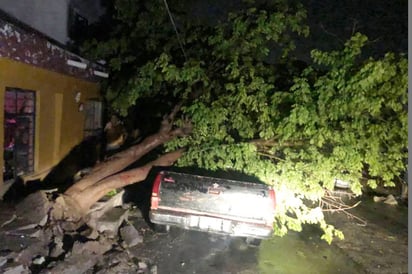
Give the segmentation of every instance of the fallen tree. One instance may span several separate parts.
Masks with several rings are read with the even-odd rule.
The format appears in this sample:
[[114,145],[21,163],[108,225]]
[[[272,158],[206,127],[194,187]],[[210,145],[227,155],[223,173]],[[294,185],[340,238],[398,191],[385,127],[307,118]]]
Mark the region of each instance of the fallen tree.
[[[342,233],[325,222],[323,211],[341,211],[351,207],[344,207],[330,194],[337,181],[345,182],[354,194],[361,195],[365,187],[392,186],[403,180],[402,175],[406,171],[407,149],[407,60],[403,54],[386,53],[380,58],[368,57],[364,50],[368,44],[367,37],[359,33],[353,34],[341,48],[331,51],[311,50],[311,61],[297,66],[296,57],[292,55],[295,45],[292,38],[296,35],[307,36],[309,31],[304,22],[306,15],[301,4],[278,1],[247,3],[214,25],[209,22],[190,23],[195,19],[184,15],[185,8],[179,9],[180,0],[172,4],[183,37],[176,37],[177,30],[171,26],[168,12],[161,1],[112,1],[116,12],[112,31],[106,31],[102,41],[93,40],[88,46],[91,59],[106,59],[109,65],[111,77],[103,90],[111,108],[119,114],[126,115],[130,107],[143,98],[160,98],[162,106],[170,107],[171,113],[163,118],[159,130],[142,141],[96,165],[89,174],[73,185],[51,202],[40,195],[33,211],[39,208],[36,221],[54,243],[65,234],[74,232],[84,224],[93,225],[91,209],[108,191],[143,181],[153,166],[167,166],[177,161],[180,166],[195,166],[211,170],[234,170],[256,177],[275,188],[277,194],[277,209],[274,222],[276,235],[285,235],[288,230],[301,231],[304,224],[317,224],[324,232],[322,238],[329,242],[335,237],[343,238]],[[166,153],[155,160],[137,168],[123,171],[130,165],[162,144]],[[274,63],[269,62],[269,55],[276,56]],[[175,101],[185,102],[172,108]]]
[[[326,223],[322,210],[334,208],[335,202],[327,196],[338,181],[345,182],[356,195],[360,195],[365,187],[392,186],[401,181],[406,168],[407,150],[407,59],[401,54],[386,53],[382,58],[367,57],[364,51],[368,44],[367,37],[359,33],[353,34],[341,48],[328,52],[312,49],[310,63],[297,66],[292,35],[308,36],[308,28],[303,24],[306,14],[301,5],[282,1],[246,4],[215,25],[199,23],[191,24],[192,18],[179,16],[179,25],[184,31],[184,43],[179,43],[166,10],[161,2],[145,1],[137,5],[122,1],[115,1],[117,13],[115,17],[116,27],[104,41],[92,41],[89,45],[90,58],[107,60],[111,70],[111,77],[104,91],[112,109],[125,116],[130,107],[143,98],[160,98],[162,106],[171,107],[171,102],[185,101],[163,120],[160,130],[137,145],[115,155],[106,162],[98,164],[91,173],[60,196],[53,208],[53,218],[73,221],[77,225],[81,224],[90,207],[109,190],[135,182],[145,177],[152,165],[167,165],[179,159],[178,164],[184,166],[192,165],[211,170],[235,170],[258,178],[263,182],[274,186],[279,198],[275,220],[275,234],[284,236],[289,229],[300,231],[305,223],[318,224],[324,232],[323,238],[330,242],[334,236],[342,237],[341,233]],[[125,167],[153,149],[165,143],[165,151],[176,151],[133,171],[121,172]],[[268,62],[270,51],[276,56],[276,64]],[[187,148],[182,155],[181,148]]]
[[99,163],[84,177],[79,181],[74,184],[58,197],[52,205],[50,217],[54,220],[65,221],[69,221],[73,229],[82,225],[85,221],[85,217],[92,206],[105,195],[112,190],[118,189],[134,183],[140,182],[144,180],[153,166],[171,166],[182,154],[182,149],[167,153],[152,161],[142,166],[125,171],[124,169],[154,149],[175,138],[187,135],[191,132],[191,126],[189,121],[180,127],[173,127],[174,118],[181,107],[179,103],[170,114],[164,117],[158,132],[145,138],[143,141],[124,150]]
[[[14,256],[12,251],[8,256],[16,263],[20,264],[16,269],[47,268],[52,260],[57,264],[52,266],[54,273],[82,273],[100,262],[103,254],[110,250],[119,256],[128,248],[128,243],[134,245],[139,242],[134,238],[141,236],[131,224],[125,224],[129,210],[120,208],[120,215],[109,221],[110,225],[102,228],[101,220],[107,212],[122,206],[122,191],[108,200],[100,201],[102,197],[112,190],[120,189],[128,185],[144,181],[153,166],[170,166],[180,158],[184,150],[180,149],[163,154],[157,158],[136,168],[124,170],[129,166],[156,148],[175,138],[185,136],[191,133],[192,129],[191,123],[187,122],[178,127],[174,126],[175,116],[179,111],[182,104],[178,104],[169,115],[164,117],[158,131],[137,144],[119,152],[94,166],[90,172],[54,199],[44,191],[38,191],[31,194],[17,204],[14,215],[8,220],[0,225],[0,230],[6,235],[28,237],[37,239],[35,244],[21,251],[14,251],[18,253]],[[18,219],[24,220],[25,225],[11,229],[7,227]],[[127,255],[124,264],[133,258]],[[71,243],[67,245],[67,237],[72,239]],[[124,248],[117,248],[121,242]],[[86,231],[80,228],[87,226]],[[33,229],[38,230],[33,233]]]

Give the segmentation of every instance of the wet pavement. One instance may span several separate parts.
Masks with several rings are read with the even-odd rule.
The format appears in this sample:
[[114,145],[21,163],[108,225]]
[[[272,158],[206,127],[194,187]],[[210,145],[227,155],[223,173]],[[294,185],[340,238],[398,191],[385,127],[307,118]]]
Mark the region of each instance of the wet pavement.
[[341,228],[345,235],[345,240],[336,240],[330,245],[320,239],[321,231],[315,226],[305,226],[301,233],[291,231],[285,237],[276,237],[263,241],[259,247],[249,247],[242,240],[229,237],[193,231],[186,231],[176,228],[165,234],[157,234],[148,229],[143,243],[132,250],[135,254],[148,260],[153,264],[157,265],[158,273],[257,273],[266,274],[323,273],[327,274],[331,273],[408,273],[408,210],[406,206],[392,206],[382,203],[374,203],[371,197],[366,197],[357,208],[351,210],[352,213],[366,221],[366,225],[355,219],[351,219],[342,214],[329,214],[327,218],[329,222]]
[[365,273],[362,267],[347,256],[341,249],[334,245],[330,245],[319,239],[319,232],[316,228],[306,229],[303,233],[291,232],[285,237],[275,237],[271,239],[262,241],[261,245],[257,247],[247,245],[242,239],[210,234],[194,231],[186,231],[176,228],[165,234],[156,234],[151,232],[147,233],[143,244],[138,246],[132,250],[133,253],[148,260],[157,265],[158,273],[166,274],[179,273],[260,273],[264,274],[311,273]]
[[[381,203],[374,203],[371,196],[364,199],[360,205],[350,212],[367,221],[366,225],[362,225],[354,219],[348,219],[344,214],[332,214],[327,217],[329,222],[342,229],[345,235],[345,240],[336,240],[330,245],[320,239],[320,230],[315,226],[305,226],[301,233],[290,232],[284,237],[276,237],[263,241],[259,247],[249,246],[241,239],[173,228],[167,233],[155,233],[141,216],[137,209],[137,214],[131,214],[129,221],[143,237],[143,242],[126,249],[117,248],[115,253],[117,260],[128,257],[134,259],[125,261],[123,265],[136,264],[140,267],[128,268],[127,272],[116,272],[112,266],[110,272],[107,264],[103,263],[83,273],[146,273],[156,274],[181,273],[220,273],[227,274],[231,273],[248,274],[254,273],[267,274],[318,273],[322,274],[345,273],[408,273],[408,208],[404,205],[392,206]],[[23,235],[7,235],[3,230],[0,236],[1,245],[0,258],[9,258],[0,262],[6,266],[13,265],[9,257],[11,251],[20,256],[24,255],[24,250],[42,244],[38,240],[27,236],[35,231],[29,229],[22,232]],[[0,221],[10,220],[13,215],[13,210],[1,204]],[[5,227],[18,227],[24,224],[23,220],[17,219]],[[110,253],[103,256],[110,259]]]
[[157,265],[158,273],[172,274],[173,273],[259,273],[257,266],[258,259],[257,258],[259,249],[254,247],[249,247],[241,240],[225,236],[209,234],[203,232],[193,231],[187,231],[177,228],[171,228],[168,234],[157,234],[150,232],[146,236],[143,244],[133,249],[132,252]]

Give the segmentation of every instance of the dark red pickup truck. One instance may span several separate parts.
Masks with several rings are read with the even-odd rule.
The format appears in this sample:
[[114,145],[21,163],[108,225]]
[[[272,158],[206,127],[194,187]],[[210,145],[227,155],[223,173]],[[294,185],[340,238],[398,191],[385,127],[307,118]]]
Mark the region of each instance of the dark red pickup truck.
[[156,177],[152,191],[150,218],[152,223],[168,227],[177,226],[185,229],[202,231],[223,234],[250,239],[263,239],[268,238],[272,235],[276,201],[273,188],[264,184],[216,178],[166,171],[162,171]]

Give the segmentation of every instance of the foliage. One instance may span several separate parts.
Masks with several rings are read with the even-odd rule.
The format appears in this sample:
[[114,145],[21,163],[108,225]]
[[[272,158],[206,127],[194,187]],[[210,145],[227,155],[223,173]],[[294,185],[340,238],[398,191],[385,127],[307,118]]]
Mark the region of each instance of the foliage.
[[116,189],[114,190],[109,191],[106,195],[108,197],[112,197],[116,195],[117,193],[118,195],[118,191]]
[[[319,224],[324,233],[323,239],[330,242],[334,236],[342,238],[342,233],[326,223],[319,202],[327,189],[333,189],[336,178],[351,183],[351,190],[360,195],[363,182],[374,188],[378,184],[391,185],[406,168],[407,146],[407,59],[388,53],[381,59],[364,58],[361,54],[367,40],[365,36],[357,34],[347,41],[344,48],[330,52],[312,51],[312,64],[303,69],[296,68],[293,56],[293,36],[308,35],[308,28],[304,25],[305,13],[301,5],[279,0],[253,6],[244,3],[244,8],[229,14],[227,20],[214,24],[190,24],[190,17],[176,11],[187,59],[184,58],[164,8],[156,2],[147,2],[141,10],[130,7],[131,1],[119,1],[117,18],[120,22],[114,33],[121,36],[104,42],[92,42],[87,47],[94,50],[95,57],[107,59],[115,76],[108,87],[107,96],[114,108],[123,113],[140,98],[151,96],[184,102],[178,124],[189,118],[193,125],[193,134],[184,138],[175,139],[167,144],[167,151],[187,146],[187,151],[179,161],[180,165],[195,165],[209,169],[230,169],[256,176],[265,183],[273,185],[277,192],[278,212],[276,218],[276,234],[283,235],[290,229],[299,231],[304,223]],[[277,65],[269,63],[267,58],[270,52],[275,52]]]

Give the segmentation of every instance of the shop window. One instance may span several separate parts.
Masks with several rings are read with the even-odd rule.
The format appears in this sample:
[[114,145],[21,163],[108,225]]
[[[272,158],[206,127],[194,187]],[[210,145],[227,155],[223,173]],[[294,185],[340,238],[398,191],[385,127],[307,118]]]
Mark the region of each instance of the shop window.
[[4,104],[4,157],[3,180],[13,179],[19,176],[31,173],[34,171],[34,145],[35,123],[35,91],[24,90],[17,88],[6,88]]

